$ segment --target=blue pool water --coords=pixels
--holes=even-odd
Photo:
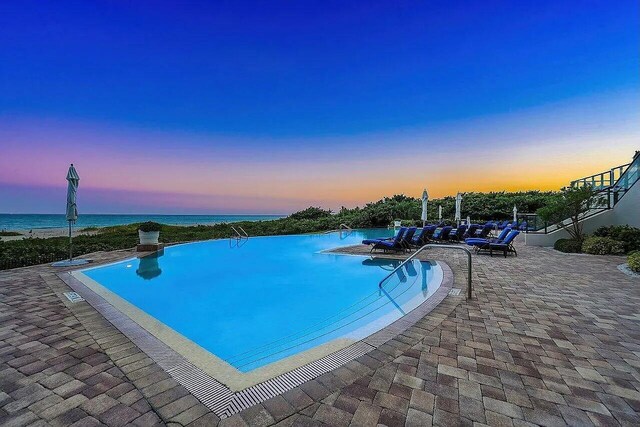
[[[394,274],[379,292],[378,283],[400,262],[366,257],[319,253],[326,249],[359,243],[364,238],[391,236],[392,230],[356,230],[350,234],[340,233],[262,237],[251,238],[238,245],[236,241],[217,240],[167,247],[162,255],[130,260],[82,271],[89,277],[241,371],[246,372],[338,338],[361,339],[391,323],[422,303],[440,286],[443,272],[436,263],[413,261]]]

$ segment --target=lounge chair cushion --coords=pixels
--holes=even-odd
[[[375,244],[379,242],[384,241],[384,239],[366,239],[362,241],[362,244],[366,245]]]

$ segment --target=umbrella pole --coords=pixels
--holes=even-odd
[[[70,261],[73,261],[72,252],[72,234],[71,225],[71,221],[69,221],[69,257]]]

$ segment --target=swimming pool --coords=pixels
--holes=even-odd
[[[122,310],[155,335],[169,331],[180,338],[171,345],[178,351],[188,343],[187,359],[198,358],[200,365],[210,363],[202,355],[212,356],[221,369],[243,374],[269,370],[271,366],[290,362],[297,358],[308,361],[357,341],[383,328],[424,302],[439,288],[443,275],[442,269],[434,262],[413,261],[394,274],[380,291],[377,283],[400,263],[396,260],[335,254],[322,251],[332,248],[360,243],[363,238],[391,236],[392,231],[376,229],[339,233],[257,237],[242,241],[212,240],[168,247],[160,254],[82,270],[75,276],[117,307],[124,300],[132,310]],[[151,328],[138,320],[140,312],[158,322]]]

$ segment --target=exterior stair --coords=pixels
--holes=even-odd
[[[636,185],[640,179],[640,151],[636,151],[632,161],[627,164],[618,166],[607,171],[572,181],[570,185],[576,187],[590,186],[597,190],[600,196],[598,204],[592,207],[583,214],[580,220],[586,233],[591,233],[600,226],[619,225],[627,224],[636,227],[640,227],[640,185]],[[559,239],[569,237],[568,233],[558,224],[547,224],[541,221],[536,215],[524,214],[523,218],[531,225],[525,234],[525,241],[527,245],[540,246],[552,246]]]

